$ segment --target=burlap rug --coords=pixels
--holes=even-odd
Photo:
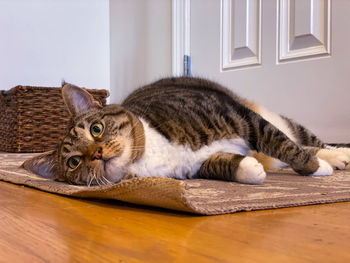
[[[98,187],[75,186],[40,178],[19,167],[23,161],[34,154],[14,154],[0,153],[0,180],[31,187],[53,193],[70,196],[88,198],[114,199],[136,204],[160,207],[206,215],[222,214],[235,212],[287,207],[334,202],[350,201],[350,171],[336,171],[333,176],[325,177],[304,177],[287,170],[276,173],[269,173],[263,185],[258,186],[211,180],[179,180],[164,178],[137,178],[126,180],[114,185]]]

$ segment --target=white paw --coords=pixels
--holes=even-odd
[[[319,168],[311,175],[316,176],[328,176],[333,174],[333,169],[331,165],[327,162],[319,158],[318,157],[319,164]]]
[[[322,149],[317,152],[316,156],[326,161],[335,169],[343,170],[350,162],[350,150],[349,152],[349,156],[343,153],[341,150],[337,149]]]
[[[342,148],[332,148],[334,149],[338,151],[338,152],[342,152],[344,154],[350,159],[350,148],[340,147]],[[346,169],[350,169],[350,163],[349,161],[345,168]]]
[[[266,174],[264,170],[263,165],[258,162],[255,158],[251,157],[244,157],[246,158],[242,159],[237,170],[236,175],[236,181],[241,183],[250,184],[262,184],[266,176]]]

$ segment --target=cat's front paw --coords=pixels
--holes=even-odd
[[[346,168],[346,167],[350,162],[350,151],[348,152],[349,154],[343,153],[340,149],[322,149],[317,152],[316,156],[321,159],[327,161],[333,168],[334,169],[342,170]]]
[[[312,174],[310,175],[315,176],[329,176],[333,174],[333,169],[331,165],[327,162],[326,161],[319,158],[317,158],[319,163],[319,168]]]
[[[261,184],[263,183],[266,176],[266,174],[264,170],[263,165],[257,161],[254,157],[248,157],[250,156],[246,157],[241,160],[237,169],[235,178],[237,182],[248,184]]]

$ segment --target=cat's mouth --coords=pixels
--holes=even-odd
[[[114,184],[120,182],[128,172],[128,166],[130,158],[127,151],[123,151],[120,147],[117,151],[112,151],[109,149],[101,148],[92,155],[92,165],[95,171],[100,171],[94,175],[95,179],[93,181],[98,183],[100,185]]]
[[[127,174],[128,170],[123,160],[124,159],[119,156],[115,156],[104,160],[103,166],[104,164],[104,176],[112,183],[117,183],[121,181],[124,177]]]

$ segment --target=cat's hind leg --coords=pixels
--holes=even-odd
[[[326,161],[331,165],[333,169],[342,170],[350,167],[348,164],[350,160],[350,148],[341,148],[331,147],[321,141],[314,133],[298,123],[290,119],[279,115],[275,118],[279,119],[281,123],[287,124],[288,128],[286,134],[283,124],[282,126],[278,125],[276,126],[288,136],[292,140],[307,150],[313,155],[321,159]],[[280,163],[275,161],[268,160],[267,164],[271,166],[276,165],[280,165]],[[291,133],[294,136],[290,136]]]
[[[240,183],[251,184],[262,184],[266,176],[263,166],[253,157],[236,154],[226,153],[217,153],[213,155],[203,163],[199,171],[199,175],[201,178],[212,179],[216,179],[230,181],[235,181]]]
[[[332,166],[333,169],[338,170],[350,169],[350,148],[348,148],[348,155],[339,148],[323,148],[308,146],[301,146],[313,155],[325,161]],[[278,170],[280,169],[287,168],[289,165],[275,158],[266,155],[260,152],[259,153],[255,151],[251,151],[249,155],[255,158],[263,165],[265,170],[268,171]],[[345,147],[341,149],[346,149]]]

